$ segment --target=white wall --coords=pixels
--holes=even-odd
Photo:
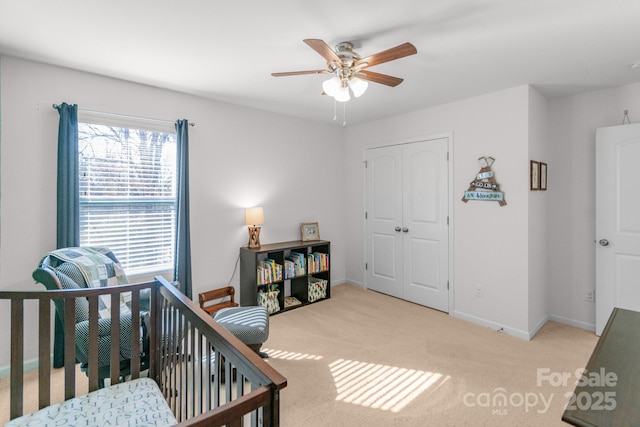
[[[363,256],[363,148],[366,144],[453,133],[454,180],[453,185],[454,210],[452,214],[454,231],[454,276],[452,282],[455,299],[454,315],[526,338],[529,334],[528,305],[528,155],[528,135],[529,86],[515,88],[390,118],[348,127],[346,131],[347,237],[347,281],[362,285],[364,281],[362,262]],[[507,205],[501,208],[497,202],[471,201],[464,203],[460,200],[480,167],[477,159],[482,156],[493,156],[496,160],[492,168],[507,200]],[[480,298],[473,296],[476,283],[484,287],[484,296]]]
[[[226,285],[232,274],[240,246],[246,245],[248,235],[244,220],[244,206],[263,205],[265,212],[265,223],[262,228],[261,243],[299,240],[299,222],[318,221],[322,238],[332,241],[332,283],[337,284],[345,281],[346,228],[343,219],[345,168],[342,128],[302,120],[222,103],[151,87],[7,57],[0,57],[1,165],[0,290],[44,289],[31,279],[31,274],[46,251],[55,250],[56,232],[56,167],[58,112],[51,107],[53,103],[76,103],[83,109],[170,120],[186,118],[197,126],[190,128],[190,162],[193,294]],[[0,366],[8,364],[8,329],[0,330]],[[3,307],[0,320],[7,324],[7,310]],[[33,324],[28,324],[29,334],[37,337]],[[237,274],[232,283],[238,285]]]
[[[549,114],[550,154],[548,202],[548,311],[551,319],[589,329],[595,329],[595,304],[583,301],[586,290],[595,289],[595,132],[597,128],[622,124],[624,110],[628,110],[632,124],[640,121],[640,83],[615,88],[590,92],[579,95],[549,101]]]
[[[55,246],[55,202],[57,113],[50,104],[63,102],[78,103],[80,108],[170,120],[186,118],[198,125],[190,130],[194,293],[226,284],[232,272],[239,246],[246,244],[247,232],[243,222],[243,207],[261,203],[265,208],[266,221],[260,238],[263,243],[298,239],[298,223],[318,220],[322,237],[332,241],[332,280],[334,284],[346,281],[363,285],[363,147],[367,144],[452,133],[453,137],[454,259],[454,315],[526,338],[536,331],[545,317],[586,328],[595,327],[595,304],[584,302],[584,290],[595,288],[594,268],[595,176],[595,128],[621,124],[624,110],[629,109],[632,122],[640,121],[640,83],[549,101],[527,85],[403,115],[345,128],[328,126],[80,72],[0,56],[0,204],[0,289],[42,289],[30,277],[41,256]],[[460,202],[461,196],[478,169],[477,157],[490,155],[496,159],[493,169],[509,204],[502,208],[495,202]],[[549,163],[548,192],[529,192],[529,158]],[[312,176],[319,176],[323,183],[312,192],[295,188]],[[484,286],[484,298],[473,297],[475,284]],[[0,351],[0,366],[8,364],[8,351]],[[7,325],[8,311],[0,309],[0,321]],[[7,343],[7,329],[0,331],[0,342]]]
[[[548,195],[548,191],[529,191],[529,211],[528,220],[529,232],[528,238],[529,242],[528,267],[529,281],[528,304],[528,330],[532,337],[544,324],[548,320],[547,305],[547,263]],[[554,162],[549,157],[548,108],[548,102],[541,94],[531,87],[529,93],[529,123],[528,127],[529,137],[529,159],[547,163],[548,167],[554,167]],[[529,165],[528,160],[525,167]]]

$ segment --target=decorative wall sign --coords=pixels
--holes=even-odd
[[[491,167],[495,160],[493,157],[480,157],[479,160],[481,168],[479,172],[471,183],[468,189],[461,200],[466,203],[469,199],[470,200],[497,201],[501,207],[507,204],[504,197],[504,193],[500,191],[500,186],[496,181],[493,171],[491,171]]]

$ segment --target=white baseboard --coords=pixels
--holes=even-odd
[[[529,340],[531,340],[549,320],[549,316],[545,315],[532,330],[529,331]]]
[[[549,320],[555,321],[555,322],[567,325],[591,331],[595,333],[596,328],[594,324],[588,323],[567,318],[561,316],[553,315],[549,315]]]
[[[356,286],[364,289],[365,288],[363,283],[355,281],[350,280],[346,280],[341,284],[346,284]]]
[[[453,316],[476,324],[482,326],[492,329],[498,332],[502,332],[512,336],[526,340],[530,340],[530,334],[527,332],[503,326],[494,322],[471,315],[466,314],[458,311],[453,311],[455,312],[449,313]]]
[[[24,372],[25,372],[38,369],[39,364],[38,361],[39,359],[35,358],[24,362],[23,366]],[[0,369],[0,378],[2,378],[6,377],[10,375],[10,365],[5,365],[7,366],[1,366]]]

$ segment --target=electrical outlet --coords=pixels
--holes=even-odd
[[[595,289],[590,289],[585,292],[585,295],[584,300],[587,302],[595,302]]]
[[[483,287],[480,285],[475,285],[474,296],[479,298],[483,297]]]

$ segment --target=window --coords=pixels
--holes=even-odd
[[[80,241],[81,246],[108,246],[119,259],[128,275],[153,274],[172,270],[174,265],[175,231],[177,195],[176,190],[176,135],[172,123],[126,118],[104,114],[80,112],[78,128],[79,138]]]

